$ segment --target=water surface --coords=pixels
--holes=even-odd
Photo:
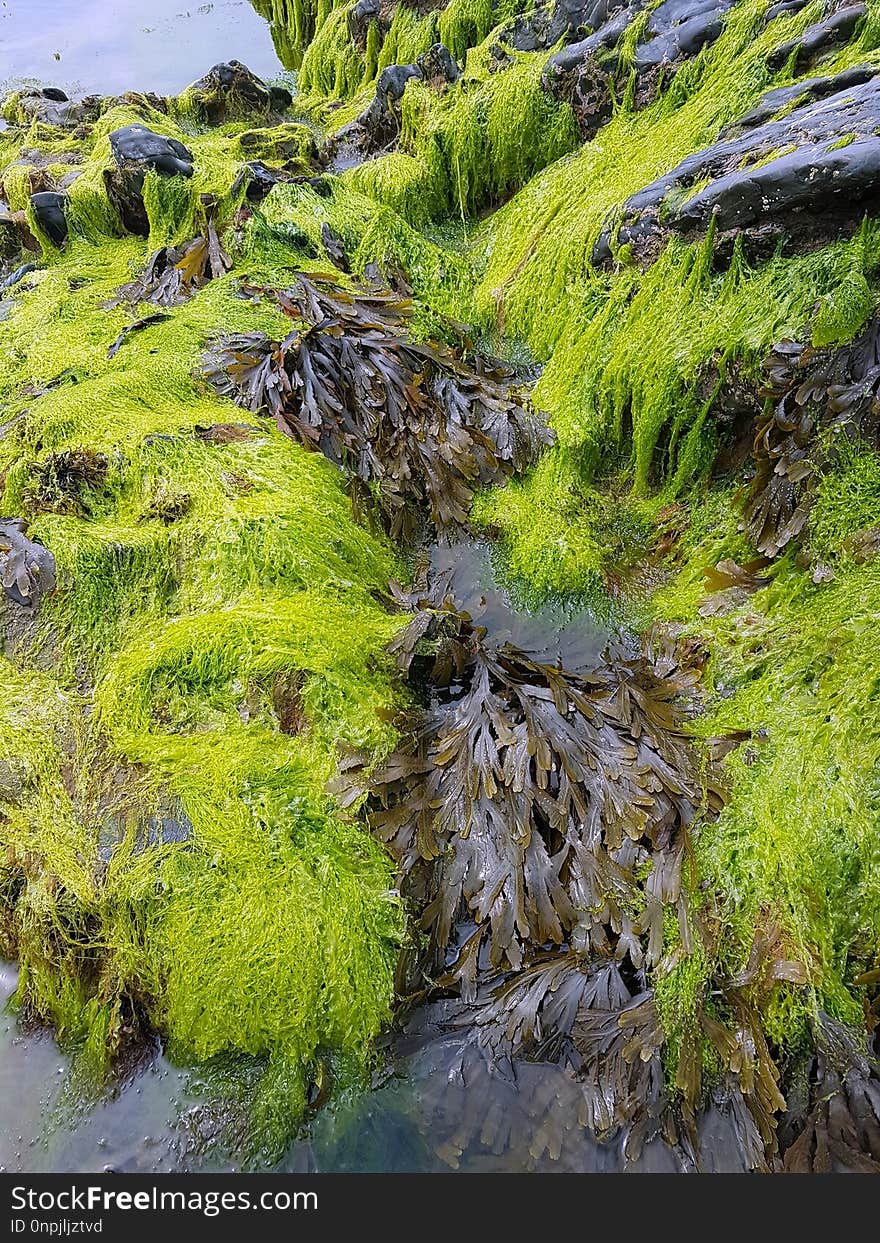
[[[117,94],[127,90],[150,90],[160,94],[176,94],[217,62],[238,58],[260,76],[272,78],[282,72],[267,25],[246,0],[214,0],[202,3],[185,0],[0,0],[0,91],[21,83],[59,86],[72,96],[92,93]]]

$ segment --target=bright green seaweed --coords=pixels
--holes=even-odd
[[[709,141],[793,70],[768,70],[767,51],[817,20],[819,3],[764,25],[766,0],[739,0],[719,41],[699,54],[649,107],[637,112],[628,92],[593,141],[581,146],[571,111],[541,88],[544,53],[516,54],[507,69],[489,66],[495,30],[518,6],[457,3],[424,16],[399,6],[384,35],[374,22],[362,50],[350,41],[347,3],[254,0],[271,23],[282,61],[300,70],[298,109],[333,131],[357,115],[385,65],[409,62],[440,37],[465,66],[466,90],[407,86],[398,146],[332,179],[329,197],[304,184],[282,185],[242,223],[237,169],[285,141],[306,172],[315,141],[310,127],[198,129],[181,100],[168,117],[138,103],[112,109],[78,142],[44,125],[0,135],[0,164],[9,165],[23,145],[85,161],[70,193],[73,240],[62,254],[42,240],[46,266],[0,328],[0,398],[14,424],[0,445],[5,513],[25,516],[58,559],[61,587],[2,662],[0,878],[3,940],[23,964],[18,1000],[103,1062],[134,1013],[165,1031],[182,1055],[204,1058],[230,1051],[268,1058],[292,1114],[302,1110],[309,1076],[327,1047],[361,1058],[392,1009],[393,967],[404,924],[387,859],[368,835],[341,817],[323,791],[340,744],[382,754],[394,741],[385,710],[401,695],[384,647],[400,623],[377,602],[399,565],[383,538],[355,523],[338,472],[260,421],[250,438],[212,445],[193,430],[242,418],[193,377],[206,340],[219,332],[279,329],[278,312],[234,296],[241,274],[281,284],[285,267],[314,264],[325,221],[342,239],[355,275],[374,263],[405,272],[416,296],[415,330],[437,336],[459,319],[507,352],[526,351],[542,366],[534,401],[548,412],[559,441],[528,477],[478,499],[474,524],[500,534],[511,576],[536,597],[596,595],[613,563],[648,541],[663,508],[677,503],[685,532],[637,611],[708,642],[712,654],[697,738],[749,729],[756,739],[725,759],[730,801],[697,835],[690,884],[695,912],[711,893],[725,932],[716,949],[681,958],[676,927],[655,987],[673,1051],[692,1029],[713,978],[740,970],[761,920],[779,921],[808,973],[808,984],[777,989],[763,1020],[783,1058],[800,1048],[820,1011],[857,1023],[864,995],[852,981],[875,964],[880,937],[880,666],[873,637],[880,614],[880,569],[852,558],[846,540],[878,520],[878,458],[857,444],[821,479],[805,544],[814,560],[782,559],[764,590],[706,617],[703,569],[724,557],[750,558],[732,489],[704,483],[719,442],[712,409],[719,383],[736,370],[757,384],[760,363],[775,340],[809,335],[817,346],[850,341],[878,304],[878,224],[808,253],[749,264],[738,246],[726,271],[712,269],[712,240],[669,243],[645,271],[620,247],[611,272],[592,267],[593,242],[630,194]],[[205,220],[200,194],[210,194],[238,268],[106,357],[128,315],[103,305],[159,245],[192,237]],[[149,241],[126,237],[103,192],[110,130],[137,118],[188,143],[197,157],[194,183],[148,177]],[[108,457],[107,484],[79,514],[30,511],[33,468],[50,453],[83,445]],[[876,4],[857,38],[822,67],[826,73],[880,57]],[[26,207],[28,187],[21,171],[1,174],[11,208]],[[300,729],[282,731],[277,695],[294,695]],[[815,558],[833,565],[833,578],[812,581]],[[168,524],[154,514],[179,501],[183,516]]]

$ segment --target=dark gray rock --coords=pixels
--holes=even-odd
[[[23,245],[23,240],[18,218],[3,210],[0,214],[0,262],[8,262],[16,260],[20,255]]]
[[[37,269],[38,265],[34,262],[27,262],[20,265],[7,276],[0,281],[0,291],[4,291],[12,288],[20,282],[26,276]]]
[[[378,20],[380,13],[380,5],[379,0],[360,0],[349,10],[348,21],[349,32],[353,42],[361,51],[365,50],[368,31],[371,24],[374,20]]]
[[[443,44],[438,42],[433,45],[424,53],[417,58],[417,64],[425,81],[442,89],[443,85],[456,82],[460,76],[460,70],[449,49]]]
[[[810,66],[823,56],[849,41],[867,10],[863,3],[855,3],[843,8],[810,27],[801,35],[775,49],[768,58],[768,63],[773,70],[781,69],[794,54],[794,67],[798,72]]]
[[[149,168],[168,176],[179,174],[188,177],[192,176],[194,156],[180,141],[158,134],[142,125],[136,124],[113,131],[110,135],[111,150],[118,166],[137,165],[143,170]]]
[[[55,246],[60,247],[66,242],[68,234],[68,226],[65,213],[66,195],[52,191],[43,191],[30,195],[30,202],[37,222],[41,229]]]
[[[567,44],[580,41],[603,27],[622,10],[639,11],[644,1],[636,6],[633,0],[559,0],[554,4],[538,4],[528,12],[517,17],[499,33],[503,41],[518,51],[532,51],[551,48],[561,41]]]
[[[108,196],[127,231],[143,236],[149,235],[149,223],[143,201],[143,185],[146,171],[153,170],[164,176],[192,177],[194,156],[180,141],[156,133],[142,125],[136,124],[113,131],[110,135],[111,148],[117,168],[104,173]]]
[[[861,65],[843,71],[837,75],[805,79],[789,86],[773,89],[767,92],[752,111],[726,128],[721,137],[725,138],[766,123],[777,117],[783,110],[790,111],[793,105],[800,107],[869,81],[878,72],[875,66]]]
[[[617,242],[631,244],[638,257],[646,256],[667,231],[693,236],[705,231],[713,220],[719,236],[745,230],[759,245],[756,256],[785,239],[790,246],[820,244],[852,231],[867,212],[880,209],[880,79],[874,77],[803,106],[782,119],[757,125],[688,157],[675,168],[631,197],[624,206]],[[612,229],[609,225],[597,241],[593,257],[595,263],[607,262],[612,256]],[[689,194],[691,188],[709,179],[709,184]],[[851,71],[858,79],[865,71]],[[825,79],[821,90],[835,79]]]
[[[227,120],[254,114],[265,117],[274,112],[282,112],[291,106],[292,96],[285,88],[269,86],[240,61],[233,60],[215,65],[201,78],[188,88],[187,97],[189,105],[201,121],[211,125],[221,124]]]
[[[260,161],[253,161],[246,165],[242,175],[248,178],[246,193],[247,200],[252,203],[258,203],[265,199],[275,185],[282,179],[277,172],[273,171]]]
[[[413,79],[424,81],[438,91],[459,80],[460,70],[448,49],[441,43],[436,43],[413,64],[387,66],[378,76],[373,100],[355,120],[341,130],[329,146],[326,154],[333,167],[348,167],[360,161],[363,155],[387,148],[397,139],[400,127],[399,105],[407,85]]]
[[[800,11],[811,0],[779,0],[779,2],[771,6],[766,15],[766,23],[768,24],[776,17],[784,13],[791,13]]]
[[[58,88],[49,87],[41,89],[31,88],[16,92],[15,116],[10,123],[28,126],[36,122],[63,129],[71,130],[80,126],[94,124],[102,114],[117,102],[116,98],[91,94],[78,99],[70,99]]]
[[[651,12],[631,63],[621,64],[618,52],[622,37],[645,6],[645,0],[631,0],[625,5],[609,0],[591,10],[588,18],[601,23],[585,37],[563,48],[550,57],[544,71],[543,84],[554,96],[571,104],[585,137],[591,137],[611,113],[614,98],[619,97],[632,70],[636,75],[635,104],[644,108],[656,95],[661,81],[666,82],[685,63],[721,35],[726,14],[733,6],[734,0],[664,0]]]

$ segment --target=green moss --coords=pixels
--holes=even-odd
[[[343,242],[354,273],[362,276],[368,264],[377,262],[384,271],[404,270],[420,302],[414,309],[416,328],[421,320],[427,330],[446,332],[437,315],[449,315],[466,322],[470,317],[474,275],[467,256],[431,242],[391,208],[357,191],[346,179],[336,179],[329,196],[320,195],[306,185],[278,186],[248,229],[243,247],[250,260],[279,262],[286,251],[285,238],[296,232],[303,234],[315,249],[322,250],[321,227],[328,223]]]
[[[611,557],[611,550],[602,540],[601,529],[606,517],[606,502],[580,479],[576,466],[565,454],[547,453],[526,479],[509,483],[504,489],[485,493],[478,498],[471,516],[476,528],[500,531],[504,539],[510,573],[539,597],[562,596],[589,596],[601,591],[601,575]]]
[[[842,439],[836,444],[836,460],[834,466],[822,475],[817,485],[815,502],[810,513],[809,542],[812,549],[824,556],[832,556],[840,553],[845,540],[861,531],[874,526],[880,521],[880,456],[874,451]]]
[[[385,751],[394,737],[377,712],[393,702],[392,669],[383,649],[400,623],[376,602],[397,566],[387,546],[356,524],[338,472],[261,421],[249,439],[219,445],[198,438],[193,429],[241,419],[238,411],[214,397],[195,378],[205,341],[220,330],[280,330],[279,312],[235,297],[233,276],[215,282],[108,358],[107,349],[129,317],[103,304],[147,259],[148,242],[105,236],[98,244],[74,240],[21,298],[2,327],[0,396],[13,412],[26,411],[2,445],[5,512],[22,514],[57,557],[60,586],[12,657],[1,661],[0,749],[10,770],[0,837],[9,903],[3,927],[22,965],[19,1003],[50,1021],[93,1060],[111,1055],[130,1007],[164,1031],[181,1054],[205,1058],[227,1050],[281,1059],[302,1087],[319,1048],[336,1047],[361,1060],[391,1008],[393,963],[402,922],[384,853],[363,832],[340,823],[323,792],[340,744]],[[81,516],[30,511],[30,480],[47,453],[82,445],[104,453],[110,464],[105,487]],[[153,516],[156,495],[187,498],[175,521]],[[278,693],[291,696],[296,731],[286,733]]]

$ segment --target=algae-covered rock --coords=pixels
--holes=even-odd
[[[216,67],[178,99],[10,97],[0,141],[5,282],[21,268],[26,224],[41,265],[4,288],[0,329],[0,476],[22,556],[12,545],[0,755],[14,777],[0,793],[0,926],[23,966],[20,1002],[102,1063],[136,1032],[158,1031],[185,1057],[246,1056],[282,1091],[289,1124],[328,1050],[363,1062],[398,993],[438,1005],[454,1068],[473,1077],[458,1118],[432,1135],[444,1161],[487,1141],[492,1076],[517,1067],[494,1143],[530,1142],[548,1163],[574,1135],[620,1137],[675,1168],[868,1168],[876,1159],[878,885],[877,562],[877,136],[878,33],[862,6],[761,0],[432,5],[259,2],[298,78],[300,123],[283,118],[290,100],[235,62]],[[408,599],[398,543],[433,531],[453,541],[477,519],[516,593],[619,616],[646,633],[586,668],[512,644],[442,593]],[[52,549],[58,585],[31,619],[32,570]],[[340,806],[339,751],[355,755],[364,802]],[[405,948],[399,886],[420,929]]]
[[[632,244],[637,254],[654,244],[664,228],[687,235],[706,230],[710,224],[720,233],[748,230],[761,239],[767,254],[780,238],[816,245],[853,230],[874,204],[880,159],[880,145],[876,132],[880,123],[880,79],[872,75],[867,81],[859,81],[865,70],[846,75],[842,88],[764,125],[743,122],[744,132],[698,152],[626,201],[617,237],[618,244]],[[802,96],[793,91],[759,105],[758,115],[769,109],[783,110]],[[598,263],[611,256],[610,234],[602,234],[593,253]],[[803,94],[826,89],[823,83],[806,85]]]
[[[238,60],[232,60],[215,66],[205,75],[190,86],[181,98],[181,106],[201,122],[215,126],[231,119],[255,115],[267,118],[274,113],[281,113],[291,105],[292,97],[286,88],[267,85]]]
[[[666,0],[650,10],[645,21],[635,24],[647,7],[638,0],[634,4],[597,6],[588,15],[590,35],[557,51],[547,62],[543,77],[550,92],[572,104],[585,137],[592,136],[610,114],[631,73],[633,98],[638,106],[643,106],[655,97],[662,83],[666,85],[681,67],[722,34],[724,16],[733,6],[734,0]]]
[[[194,158],[191,152],[177,139],[158,134],[142,125],[136,124],[114,130],[109,136],[115,168],[105,172],[104,177],[108,198],[128,231],[145,236],[149,233],[149,222],[143,200],[144,179],[147,171],[151,170],[165,177],[192,177]]]

